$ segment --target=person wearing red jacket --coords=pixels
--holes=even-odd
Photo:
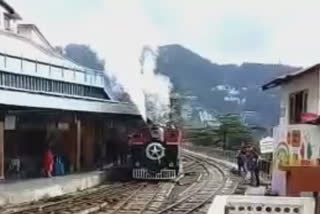
[[[54,162],[54,157],[52,152],[50,148],[47,148],[44,154],[43,161],[43,167],[45,175],[45,176],[50,177],[52,177],[53,166]]]

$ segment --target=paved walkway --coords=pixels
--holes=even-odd
[[[34,201],[45,198],[57,196],[81,190],[95,186],[99,184],[105,180],[106,176],[106,172],[96,171],[91,172],[61,176],[49,178],[42,178],[11,182],[0,183],[0,206],[8,204],[13,204]]]
[[[264,186],[254,187],[248,186],[245,192],[245,195],[249,195],[264,196],[266,192],[266,187]]]

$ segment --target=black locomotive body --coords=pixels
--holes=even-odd
[[[153,126],[152,128],[148,128],[138,133],[134,134],[131,140],[131,150],[133,167],[132,171],[132,175],[134,179],[173,179],[177,177],[181,168],[180,165],[180,152],[181,134],[180,130],[172,127]]]

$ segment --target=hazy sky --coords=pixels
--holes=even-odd
[[[113,52],[125,51],[127,47],[132,53],[143,44],[160,45],[174,43],[178,43],[189,48],[214,62],[223,63],[240,63],[250,61],[258,62],[291,64],[304,66],[320,62],[320,32],[319,28],[320,12],[320,0],[314,0],[263,0],[244,0],[238,1],[232,0],[114,0],[6,0],[14,6],[23,17],[25,22],[35,23],[54,45],[63,45],[72,42],[89,44],[97,50],[101,56],[110,57]],[[129,57],[134,55],[127,54],[123,57]]]

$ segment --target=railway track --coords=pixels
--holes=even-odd
[[[159,191],[164,187],[159,183],[152,183],[147,185],[139,191],[138,191],[130,197],[118,204],[112,207],[105,207],[96,212],[92,213],[99,214],[115,214],[119,213],[124,214],[130,214],[143,213],[148,210],[149,206],[153,201],[159,193]]]
[[[131,197],[144,187],[147,183],[128,182],[126,183],[117,183],[99,186],[98,188],[94,188],[88,191],[84,191],[77,194],[72,195],[63,197],[57,197],[47,201],[40,201],[33,204],[29,204],[16,207],[8,208],[0,212],[4,214],[35,214],[39,213],[44,214],[72,214],[70,213],[83,214],[91,213],[101,209],[107,206],[112,206],[126,199]]]
[[[175,213],[179,214],[200,213],[206,213],[208,209],[208,202],[210,202],[215,195],[220,194],[228,194],[232,193],[235,189],[237,185],[236,179],[229,178],[228,169],[222,166],[218,166],[216,163],[211,160],[205,160],[202,158],[189,154],[185,156],[189,159],[194,159],[191,165],[193,170],[199,168],[200,165],[202,168],[202,172],[196,171],[199,175],[197,181],[192,184],[185,190],[179,194],[180,198],[176,199],[175,203],[168,205],[163,209],[156,214],[168,214]],[[194,162],[199,163],[194,165]]]

